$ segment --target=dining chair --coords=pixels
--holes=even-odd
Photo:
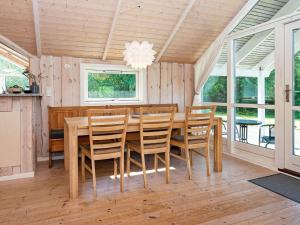
[[[184,150],[184,154],[180,155],[170,152],[170,155],[178,159],[185,161],[187,165],[189,179],[193,178],[192,177],[192,172],[191,168],[192,154],[194,152],[206,158],[207,177],[210,175],[210,154],[209,150],[210,138],[210,133],[213,123],[216,106],[212,105],[213,106],[198,106],[186,107],[185,114],[185,122],[184,135],[176,135],[171,138],[171,145],[176,146]],[[199,150],[200,149],[204,149],[204,153]]]
[[[175,107],[141,107],[139,113],[140,125],[140,140],[127,142],[127,176],[130,176],[130,164],[132,163],[139,167],[143,169],[144,187],[147,188],[148,184],[146,174],[146,170],[145,155],[154,154],[154,167],[156,172],[157,170],[158,160],[165,164],[166,170],[166,183],[169,183],[170,177],[169,167],[170,165],[170,141],[175,111]],[[141,162],[132,158],[131,156],[131,152],[137,152],[141,157]],[[164,159],[159,154],[164,152]]]
[[[85,182],[85,169],[92,174],[93,186],[94,194],[96,194],[96,178],[95,161],[100,160],[110,159],[114,159],[114,173],[115,179],[117,176],[117,159],[119,159],[120,181],[120,191],[123,192],[124,186],[124,150],[125,146],[127,123],[128,125],[129,110],[125,108],[121,109],[118,108],[114,109],[92,109],[87,111],[89,131],[89,144],[85,144],[81,145],[82,167],[82,181]],[[85,157],[89,158],[91,161],[91,167],[86,164]]]

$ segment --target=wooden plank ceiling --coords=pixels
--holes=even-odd
[[[38,6],[41,43],[42,54],[48,55],[96,58],[102,58],[109,33],[117,6],[118,0],[37,0]],[[155,51],[159,53],[188,4],[190,0],[168,0],[164,1],[150,0],[122,0],[120,12],[117,18],[109,47],[107,53],[107,60],[115,59],[119,60],[123,58],[124,43],[135,40],[147,40],[153,43]],[[165,52],[162,56],[161,61],[166,61],[186,63],[194,63],[203,53],[247,1],[248,0],[197,0]],[[36,54],[36,47],[34,29],[34,23],[31,0],[7,0],[0,2],[0,17],[1,21],[0,28],[0,33],[33,54]],[[141,8],[136,7],[140,4]]]

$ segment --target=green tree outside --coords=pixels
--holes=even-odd
[[[88,76],[88,97],[91,98],[132,98],[136,97],[136,75],[134,74],[117,74],[95,73],[89,73]]]

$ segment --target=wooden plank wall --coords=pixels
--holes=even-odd
[[[40,125],[41,133],[40,137],[37,137],[37,157],[44,157],[48,156],[48,132],[48,106],[76,106],[80,105],[80,63],[111,64],[121,64],[124,62],[118,61],[104,61],[96,59],[91,59],[68,57],[42,56],[38,64],[36,60],[31,60],[31,70],[37,73],[41,70],[41,77],[40,86],[42,95],[41,108],[41,119],[42,123]],[[147,73],[147,98],[149,104],[160,103],[178,103],[180,111],[184,111],[184,107],[191,104],[194,93],[193,74],[193,65],[189,64],[167,63],[163,62],[154,64],[148,68]]]
[[[154,64],[149,67],[147,72],[148,86],[148,103],[177,103],[179,108],[179,112],[184,112],[185,106],[191,106],[194,95],[194,82],[193,65],[189,64],[167,63],[163,62]]]
[[[8,148],[1,149],[5,152],[9,150],[8,158],[3,156],[2,161],[2,167],[0,167],[0,176],[8,176],[20,173],[34,172],[35,164],[36,140],[37,124],[36,110],[39,105],[38,99],[30,97],[9,97],[2,99],[2,104],[6,100],[11,107],[10,110],[4,109],[3,112],[0,108],[2,119],[5,118],[4,123],[11,124],[14,129],[8,139],[13,139],[11,140],[5,140],[3,145],[7,141],[14,144],[9,144]],[[13,161],[9,158],[13,153]],[[8,126],[2,124],[4,129]],[[18,127],[15,126],[17,122]],[[14,117],[15,114],[18,117]],[[5,163],[8,164],[4,166]]]

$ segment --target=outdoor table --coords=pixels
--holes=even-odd
[[[248,119],[237,119],[235,122],[236,124],[240,126],[239,132],[240,131],[239,139],[240,141],[248,143],[248,126],[249,126],[261,125],[262,123],[261,121]]]

